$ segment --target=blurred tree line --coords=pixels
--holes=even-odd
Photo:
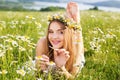
[[[39,11],[54,11],[65,10],[65,8],[56,6],[57,7],[51,6],[48,7],[39,9],[41,10]]]
[[[20,2],[15,2],[5,1],[7,0],[3,1],[5,0],[0,0],[0,11],[56,11],[65,10],[65,8],[56,6],[51,6],[44,8],[39,9],[41,10],[32,9],[28,9],[22,6],[25,5],[31,6],[34,4],[30,1],[32,0],[24,1],[26,0],[17,0]],[[98,10],[98,8],[96,5],[95,7],[88,9],[91,10]],[[29,1],[29,2],[28,3],[28,1]]]

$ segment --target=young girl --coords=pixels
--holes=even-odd
[[[36,49],[36,57],[39,57],[40,55],[41,59],[40,60],[36,59],[36,65],[37,69],[39,69],[43,71],[48,70],[49,68],[48,66],[51,61],[55,63],[55,67],[54,68],[60,69],[64,75],[68,78],[74,78],[76,74],[80,71],[83,66],[85,61],[84,58],[84,48],[83,44],[82,33],[81,28],[79,24],[80,20],[79,21],[80,15],[78,5],[74,2],[69,2],[67,6],[66,15],[56,14],[50,17],[49,18],[49,22],[50,22],[48,27],[47,34],[44,38],[41,38],[38,42]]]

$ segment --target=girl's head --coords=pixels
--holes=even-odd
[[[64,33],[65,29],[65,25],[61,22],[57,20],[55,20],[51,22],[48,28],[48,39],[50,43],[50,45],[57,49],[62,48],[63,48],[64,40],[65,38]]]
[[[67,25],[62,22],[58,20],[54,20],[52,21],[51,21],[48,27],[48,31],[47,38],[50,46],[51,46],[57,49],[64,48],[68,50],[68,46],[69,48],[71,46],[72,48],[72,38],[74,30],[72,29],[70,29],[66,26]]]

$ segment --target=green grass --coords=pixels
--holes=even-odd
[[[35,57],[35,50],[36,44],[39,38],[44,36],[45,34],[48,23],[47,22],[47,15],[55,13],[56,12],[10,12],[6,11],[6,12],[1,11],[0,14],[0,79],[3,80],[19,80],[17,79],[24,80],[35,80],[35,73],[34,75],[35,70],[33,66],[32,61]],[[120,29],[120,13],[109,12],[95,11],[81,11],[81,25],[83,29],[83,35],[85,50],[85,56],[86,62],[84,67],[81,72],[77,78],[74,79],[79,80],[120,80]],[[52,76],[50,75],[47,79],[52,80]],[[22,72],[22,74],[20,73],[18,72]]]

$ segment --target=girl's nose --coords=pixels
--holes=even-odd
[[[58,38],[58,36],[55,32],[52,37],[54,38]]]

